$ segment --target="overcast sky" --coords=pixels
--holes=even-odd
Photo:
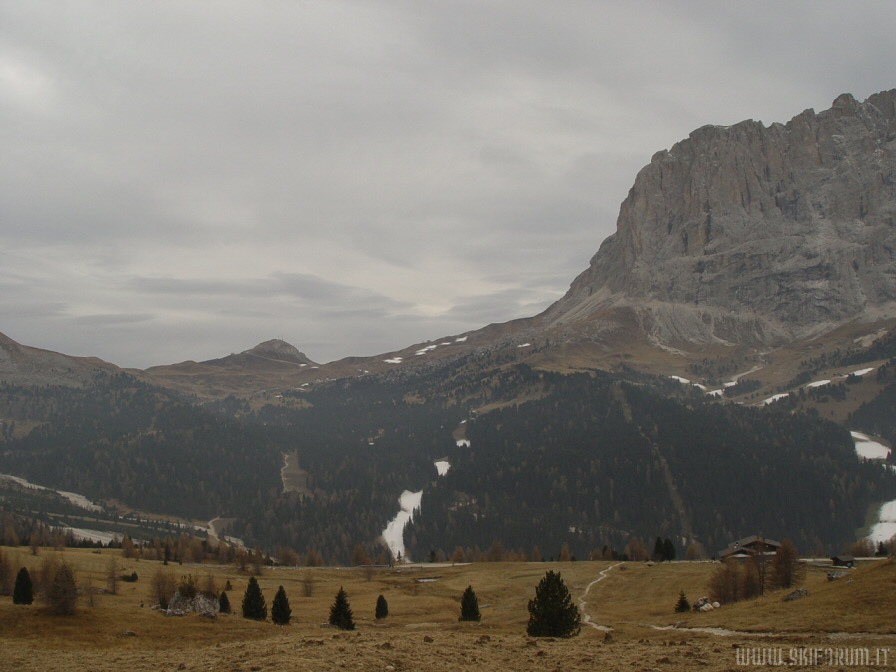
[[[748,118],[783,123],[807,108],[824,109],[843,91],[859,98],[896,86],[896,2],[633,2],[493,0],[380,2],[172,1],[45,2],[0,0],[0,331],[21,343],[137,367],[219,357],[280,336],[318,362],[380,353],[518,317],[535,315],[561,296],[615,226],[619,205],[650,156],[706,124],[731,124]]]

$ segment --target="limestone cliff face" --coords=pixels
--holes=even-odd
[[[617,306],[634,309],[649,337],[660,341],[777,343],[818,334],[851,320],[896,316],[896,89],[874,95],[861,104],[846,93],[835,100],[831,109],[817,114],[808,109],[785,125],[745,121],[730,127],[704,126],[667,151],[658,152],[640,172],[620,209],[616,233],[605,240],[586,271],[573,282],[567,295],[544,314],[552,323],[570,323]]]

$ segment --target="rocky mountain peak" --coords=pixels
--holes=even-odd
[[[773,344],[821,333],[853,319],[873,319],[896,316],[896,89],[880,93],[859,104],[850,94],[839,95],[830,109],[817,114],[809,109],[783,124],[764,125],[751,119],[731,126],[703,126],[667,150],[658,152],[639,173],[620,209],[616,233],[603,242],[588,269],[573,282],[567,295],[545,313],[554,323],[587,318],[617,306],[634,310],[649,337],[660,342],[728,342]]]
[[[292,345],[280,339],[272,339],[259,344],[253,348],[242,353],[243,354],[271,360],[311,365],[314,364],[307,356]]]

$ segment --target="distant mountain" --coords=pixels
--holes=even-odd
[[[74,357],[47,350],[22,345],[0,332],[0,382],[19,385],[81,385],[94,378],[97,373],[119,371],[117,366],[93,357]]]
[[[242,367],[262,369],[269,368],[281,368],[285,365],[297,365],[301,367],[318,365],[289,343],[278,339],[274,339],[264,342],[248,350],[222,358],[204,361],[203,365],[226,367]]]
[[[152,367],[143,373],[156,384],[178,389],[201,397],[248,396],[274,387],[282,389],[296,386],[318,377],[318,365],[293,346],[279,339],[272,339],[240,353],[201,362],[188,361],[172,365]]]
[[[639,173],[620,210],[616,232],[603,242],[587,270],[576,278],[567,294],[542,316],[545,324],[591,335],[633,330],[654,344],[671,347],[715,344],[773,347],[826,334],[852,321],[868,323],[896,317],[896,89],[875,94],[860,104],[848,93],[836,98],[831,109],[817,114],[808,109],[786,124],[745,121],[729,127],[703,126],[667,151],[659,151]]]

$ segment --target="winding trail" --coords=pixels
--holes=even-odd
[[[582,622],[586,625],[605,632],[612,630],[610,626],[601,625],[592,621],[591,615],[587,613],[586,606],[587,604],[586,599],[593,586],[599,582],[607,578],[607,573],[614,568],[622,564],[621,562],[610,566],[606,569],[599,572],[599,577],[588,584],[580,597],[578,598],[579,608],[584,617]]]
[[[756,631],[734,630],[720,627],[673,625],[660,625],[641,623],[637,627],[659,631],[698,632],[720,637],[770,638],[792,637],[818,637],[833,640],[842,640],[863,639],[896,640],[896,634],[892,633],[858,632],[828,632],[824,631],[804,632],[776,631]],[[593,586],[607,578],[609,571],[623,563],[619,562],[599,572],[599,576],[588,584],[578,599],[579,609],[583,616],[582,623],[598,630],[606,632],[613,630],[610,626],[602,625],[593,621],[591,615],[587,613],[587,598]]]

